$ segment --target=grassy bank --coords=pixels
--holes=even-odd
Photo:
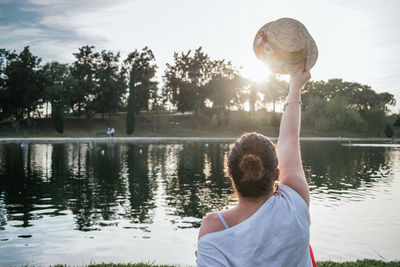
[[[364,260],[360,260],[349,262],[335,262],[329,261],[317,262],[317,267],[400,267],[400,261],[395,261],[387,262],[375,260],[365,259]],[[157,265],[141,263],[135,264],[124,264],[104,263],[102,264],[91,264],[86,266],[91,267],[176,267],[180,265]],[[68,265],[55,265],[55,267],[62,267]]]
[[[383,267],[381,266],[388,267],[399,267],[400,265],[400,261],[394,261],[388,262],[373,260],[366,259],[362,260],[359,260],[351,262],[341,262],[341,263],[329,261],[319,262],[317,264],[318,267]]]
[[[131,135],[126,135],[126,118],[124,114],[104,117],[99,116],[90,119],[73,117],[66,118],[64,124],[64,133],[60,134],[55,131],[51,120],[47,118],[24,120],[18,123],[10,121],[0,123],[0,137],[105,137],[107,128],[112,127],[116,129],[116,136],[121,137],[131,136],[134,137],[237,137],[246,132],[256,131],[268,136],[278,136],[279,132],[279,127],[280,115],[271,113],[258,113],[250,114],[247,112],[237,112],[230,115],[228,120],[221,122],[207,116],[197,117],[193,115],[161,114],[144,114],[136,118],[135,132]],[[380,137],[369,134],[361,134],[348,131],[322,132],[317,132],[303,124],[302,129],[301,136],[306,137],[333,137],[337,136],[356,137]]]

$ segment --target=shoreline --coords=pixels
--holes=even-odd
[[[199,142],[218,142],[229,143],[234,141],[239,137],[31,137],[23,138],[19,137],[17,138],[0,138],[0,143],[176,143]],[[364,141],[365,142],[399,142],[400,138],[364,138],[342,137],[300,137],[300,141],[324,141],[349,142],[347,143]],[[273,141],[277,141],[278,137],[269,137]]]

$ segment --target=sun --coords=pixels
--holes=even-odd
[[[261,82],[267,80],[271,73],[267,65],[256,59],[253,60],[253,59],[246,62],[248,64],[243,64],[243,67],[241,73],[243,77],[251,80],[257,82]]]

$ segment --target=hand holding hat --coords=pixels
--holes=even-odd
[[[310,70],[310,66],[308,58],[306,58],[300,69],[298,69],[295,73],[291,74],[290,85],[291,83],[291,88],[296,88],[300,90],[311,77]]]

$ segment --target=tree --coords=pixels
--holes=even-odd
[[[173,104],[176,105],[179,112],[194,111],[199,114],[200,110],[201,104],[206,99],[204,92],[204,85],[211,79],[210,72],[211,66],[209,56],[202,52],[201,47],[195,50],[193,57],[190,50],[186,53],[177,54],[175,51],[174,56],[174,65],[168,64],[163,77],[164,81],[164,90],[165,100],[169,101]]]
[[[129,89],[134,88],[135,93],[136,105],[136,109],[135,107],[136,114],[139,114],[140,110],[144,110],[148,111],[150,109],[150,105],[156,105],[159,100],[159,97],[157,93],[158,87],[157,88],[158,83],[154,80],[157,66],[154,62],[155,58],[152,50],[145,46],[140,53],[136,50],[128,55],[124,62],[124,66],[125,72],[129,81]]]
[[[245,95],[248,97],[244,97],[243,96],[242,101],[246,99],[247,98],[249,102],[250,112],[251,113],[253,113],[255,110],[255,106],[257,101],[260,100],[259,93],[263,91],[265,89],[263,88],[266,84],[265,83],[252,82],[251,81],[248,87],[248,94]]]
[[[326,113],[326,109],[328,102],[326,100],[319,96],[311,96],[313,97],[302,98],[302,114],[301,118],[302,120],[302,124],[304,124],[314,129],[315,130],[317,121],[322,117],[322,115]]]
[[[132,134],[135,128],[135,114],[139,114],[141,108],[142,109],[149,110],[149,102],[150,100],[154,108],[158,101],[157,88],[157,82],[153,81],[157,67],[154,63],[155,59],[152,51],[148,47],[144,47],[140,53],[136,50],[129,54],[124,61],[123,71],[123,76],[125,76],[128,81],[129,94],[128,99],[127,126],[127,134]]]
[[[54,113],[52,115],[52,119],[54,127],[58,133],[63,133],[64,131],[64,116],[63,112],[65,112],[58,106],[57,106],[53,109]]]
[[[126,88],[123,76],[122,77],[119,68],[119,60],[120,54],[118,53],[115,54],[111,51],[103,50],[100,55],[98,59],[95,75],[96,86],[92,93],[92,100],[86,105],[89,105],[90,109],[97,113],[101,113],[104,119],[104,113],[108,112],[109,113],[115,112],[122,104],[122,98],[126,91]]]
[[[390,125],[386,125],[384,131],[385,135],[390,138],[393,137],[394,133],[391,126]]]
[[[212,68],[210,69],[211,77],[209,81],[205,84],[203,89],[203,93],[206,99],[211,101],[214,109],[219,108],[225,111],[233,107],[237,107],[240,103],[240,96],[244,88],[248,86],[248,81],[239,75],[239,70],[232,65],[231,62],[226,62],[223,60],[211,60],[211,64]]]
[[[324,111],[319,117],[316,123],[316,128],[322,131],[343,130],[347,130],[362,131],[365,127],[365,122],[357,111],[354,109],[349,108],[348,102],[344,99],[338,96],[332,100],[327,102],[326,107]]]
[[[7,65],[7,59],[8,51],[4,49],[0,49],[0,120],[2,120],[10,115],[8,107],[7,102],[6,92],[7,90],[5,86],[5,82],[6,78],[5,69]]]
[[[26,115],[29,119],[31,112],[36,111],[41,102],[43,83],[43,77],[40,68],[41,59],[33,55],[30,50],[29,46],[27,46],[18,54],[14,51],[10,52],[3,49],[0,51],[1,77],[0,83],[1,89],[1,108],[4,113],[9,115],[13,114],[16,120],[23,119]]]
[[[399,128],[400,128],[400,115],[397,115],[397,117],[394,122],[393,125],[394,127]]]
[[[243,88],[247,82],[247,81],[240,76],[237,75],[232,78],[226,77],[215,77],[206,84],[205,87],[206,95],[209,97],[207,98],[212,104],[212,109],[213,113],[216,117],[220,126],[223,120],[227,118],[227,112],[230,108],[235,107],[239,105],[239,97]]]
[[[382,106],[381,109],[383,109],[387,115],[389,112],[388,105],[391,106],[395,106],[396,104],[396,100],[393,95],[387,92],[384,92],[379,94],[381,106]]]
[[[57,62],[52,62],[44,65],[43,68],[43,74],[45,79],[44,88],[44,92],[43,97],[44,101],[49,102],[51,106],[51,117],[55,128],[59,133],[63,133],[64,129],[64,116],[69,107],[71,94],[70,93],[76,85],[76,79],[71,75],[69,66],[66,64],[61,64]]]
[[[309,105],[313,105],[314,104],[314,100],[318,99],[320,101],[326,102],[328,101],[327,92],[325,89],[327,84],[323,81],[310,81],[305,84],[305,85],[301,95],[302,99],[302,110],[305,111],[308,109]]]
[[[264,94],[264,102],[272,102],[273,106],[273,111],[275,114],[276,110],[276,102],[281,101],[287,96],[288,92],[288,86],[289,86],[287,82],[278,79],[277,75],[271,74],[265,86],[261,92],[265,93]]]
[[[136,88],[132,87],[129,94],[128,101],[127,113],[126,130],[127,134],[129,134],[129,135],[133,133],[135,129],[135,122],[136,106],[136,102],[135,89]]]
[[[287,95],[288,91],[288,83],[282,80],[278,79],[277,75],[271,74],[268,79],[268,80],[260,82],[251,82],[250,85],[248,98],[250,106],[250,112],[255,111],[255,106],[257,101],[259,101],[264,105],[272,102],[273,111],[275,114],[276,110],[276,103],[283,100],[286,95]],[[262,102],[258,94],[262,94],[263,96]]]
[[[340,79],[331,79],[327,82],[321,81],[311,81],[306,84],[302,94],[303,108],[306,108],[308,98],[318,97],[328,101],[330,101],[338,96],[345,100],[353,108],[354,108],[362,114],[364,111],[376,109],[385,109],[386,105],[394,105],[395,101],[392,94],[387,93],[377,94],[370,86],[361,84],[354,82],[347,82]]]
[[[394,122],[393,125],[396,127],[400,127],[400,116],[398,116]]]
[[[225,111],[240,104],[240,96],[242,89],[248,85],[248,81],[242,77],[234,69],[229,74],[229,70],[223,70],[222,72],[213,76],[204,87],[204,94],[208,100],[212,103],[212,108],[216,110],[221,110]],[[222,68],[231,68],[230,64],[225,66],[222,66]]]
[[[170,102],[177,107],[178,112],[194,111],[196,114],[200,114],[205,108],[205,103],[208,98],[213,98],[209,95],[216,93],[207,85],[212,79],[234,78],[238,71],[234,68],[230,62],[226,62],[223,60],[211,60],[209,56],[203,52],[201,46],[192,53],[191,49],[186,53],[174,53],[174,65],[168,64],[163,76],[164,84],[163,92],[164,100]]]
[[[97,62],[99,57],[99,53],[94,52],[94,46],[89,46],[87,45],[79,48],[79,52],[73,54],[77,60],[72,64],[71,71],[72,76],[76,79],[77,83],[71,92],[71,107],[74,109],[76,106],[79,118],[82,110],[86,109],[86,113],[88,114],[87,104],[95,90],[97,85],[96,82],[95,77],[97,69]]]
[[[349,129],[353,126],[358,126],[352,129],[357,128],[367,130],[379,136],[386,123],[387,117],[389,110],[388,106],[395,105],[396,102],[393,95],[389,93],[376,93],[370,86],[361,84],[354,82],[346,82],[339,79],[332,79],[327,82],[321,81],[315,81],[307,83],[303,92],[302,97],[304,116],[308,118],[307,121],[318,122],[318,129],[333,129],[338,125],[349,125]],[[328,107],[335,112],[335,115],[328,115]],[[363,122],[362,124],[357,123],[360,116]],[[319,108],[315,109],[315,103],[320,103]],[[355,124],[347,124],[354,119]],[[364,123],[364,127],[360,127],[358,127]],[[341,107],[333,109],[334,106]],[[327,115],[330,119],[326,121]],[[340,105],[338,101],[342,102]],[[358,115],[354,114],[356,111]]]

